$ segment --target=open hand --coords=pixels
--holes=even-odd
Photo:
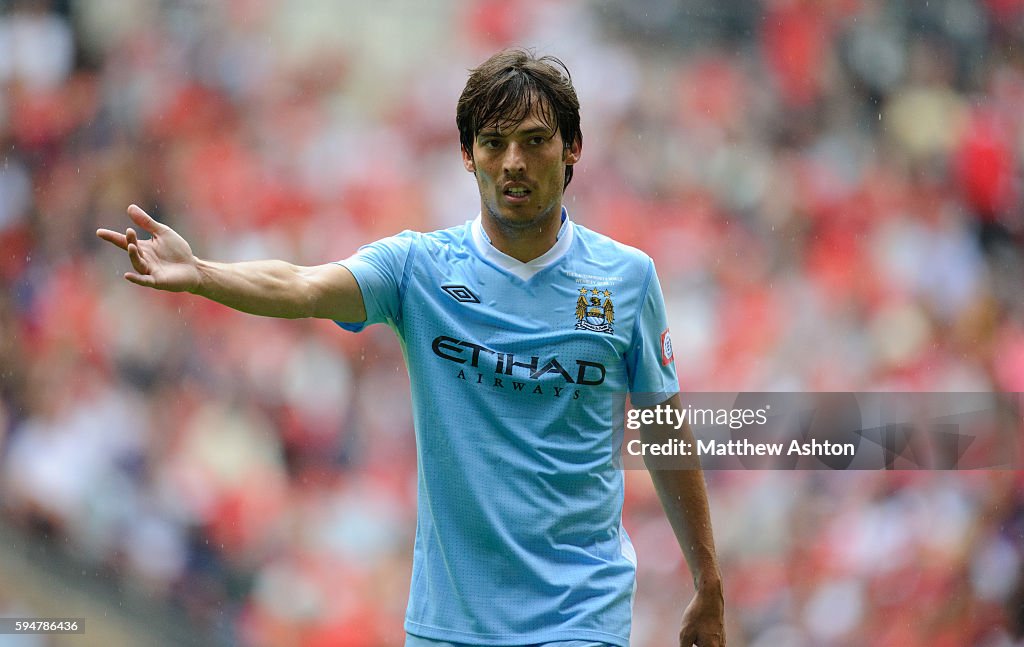
[[[126,211],[135,225],[150,234],[151,238],[139,241],[135,230],[129,226],[124,234],[106,229],[97,229],[98,237],[111,243],[127,252],[134,270],[124,274],[124,278],[133,283],[152,288],[176,292],[193,291],[198,288],[201,279],[196,260],[188,243],[171,228],[156,221],[133,203]]]

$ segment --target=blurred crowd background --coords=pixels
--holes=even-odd
[[[381,647],[400,645],[414,530],[415,462],[407,379],[397,342],[382,325],[354,336],[325,321],[278,321],[246,316],[195,298],[147,291],[122,280],[128,259],[94,237],[96,227],[124,228],[133,201],[182,233],[201,257],[224,260],[276,257],[310,265],[346,257],[361,244],[407,229],[427,230],[465,222],[479,210],[475,184],[461,167],[453,110],[469,69],[504,46],[527,45],[565,60],[581,97],[584,153],[566,197],[572,218],[652,254],[664,285],[683,390],[1024,392],[1022,163],[1024,148],[1024,0],[892,0],[398,1],[0,0],[0,517],[20,543],[43,543],[72,561],[63,576],[69,589],[88,576],[127,600],[144,599],[212,645]],[[965,472],[708,472],[713,518],[727,595],[730,646],[1005,647],[1024,644],[1024,476],[1016,471]],[[628,472],[626,522],[640,557],[633,646],[670,646],[691,589],[685,566],[645,472]],[[2,581],[0,612],[26,611],[17,582]]]

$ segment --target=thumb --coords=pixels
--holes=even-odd
[[[124,273],[124,278],[130,282],[145,287],[156,288],[156,280],[150,275],[142,275],[132,272]]]

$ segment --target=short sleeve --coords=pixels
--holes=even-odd
[[[632,403],[637,406],[652,406],[665,401],[679,390],[662,290],[654,266],[651,261],[643,302],[630,347],[626,355],[627,372]]]
[[[354,332],[359,332],[369,325],[377,323],[397,322],[400,318],[405,269],[413,253],[416,232],[407,231],[360,247],[354,255],[336,263],[350,270],[360,287],[367,316],[365,321],[356,323],[336,322],[341,328]]]

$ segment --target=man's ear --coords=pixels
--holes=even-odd
[[[565,147],[563,156],[564,158],[565,164],[570,165],[576,164],[580,158],[582,150],[582,145],[581,138],[577,137],[571,145]]]
[[[465,169],[469,172],[475,173],[475,163],[472,156],[471,152],[464,147],[461,148],[462,157]]]

